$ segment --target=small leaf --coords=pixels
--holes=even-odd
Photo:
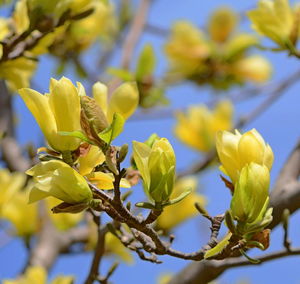
[[[88,208],[88,204],[87,203],[71,204],[64,202],[63,202],[58,205],[54,207],[51,209],[53,213],[77,213],[81,212],[87,208]]]
[[[136,70],[136,77],[138,80],[142,80],[143,78],[152,74],[154,70],[155,66],[155,56],[152,45],[148,44],[146,44],[141,52],[139,57],[138,60]]]
[[[181,201],[186,197],[192,192],[192,189],[188,188],[190,189],[188,189],[180,194],[177,198],[167,201],[169,202],[163,203],[163,206],[166,206],[173,205]]]
[[[231,238],[232,234],[230,233],[228,233],[216,246],[211,249],[207,250],[204,255],[204,258],[207,259],[222,252],[225,247],[229,244],[229,239]]]
[[[241,249],[239,250],[242,255],[248,259],[251,263],[256,264],[260,263],[261,261],[257,259],[254,259],[249,256]]]
[[[80,131],[67,132],[63,131],[59,131],[58,134],[64,136],[75,137],[80,139],[90,144],[95,145],[95,143],[90,140]]]
[[[257,241],[247,241],[246,246],[246,247],[250,248],[254,248],[254,247],[258,248],[262,250],[265,250],[265,248],[263,244]]]
[[[104,141],[108,144],[110,145],[113,139],[114,140],[123,130],[123,129],[125,121],[123,117],[120,114],[116,113],[115,113],[113,117],[113,120],[110,126],[103,130],[102,132],[98,133],[99,138]]]
[[[156,206],[150,203],[146,202],[139,202],[135,204],[136,207],[148,209],[156,209]]]
[[[115,76],[125,81],[133,81],[134,79],[134,75],[130,72],[124,69],[112,68],[112,67],[107,69],[107,73],[111,75]]]
[[[231,232],[234,234],[236,233],[236,230],[234,222],[230,211],[228,211],[230,210],[226,211],[225,216],[225,223],[228,228],[230,231]]]

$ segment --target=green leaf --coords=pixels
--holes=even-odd
[[[229,244],[229,239],[231,238],[232,234],[229,232],[216,246],[211,249],[207,250],[204,255],[204,258],[207,259],[218,254],[222,252],[225,247]]]
[[[135,204],[136,207],[148,209],[156,209],[156,206],[151,203],[147,202],[139,202]]]
[[[105,142],[110,145],[111,143],[123,130],[124,125],[125,121],[123,117],[120,114],[116,113],[115,113],[113,117],[113,120],[110,126],[103,130],[102,132],[98,133],[99,138]]]
[[[247,241],[246,246],[247,247],[251,247],[249,248],[254,247],[261,249],[261,250],[265,250],[265,248],[263,244],[257,241]]]
[[[239,250],[242,255],[248,259],[251,263],[256,264],[260,263],[261,261],[257,259],[254,259],[249,256],[241,249]]]
[[[225,216],[225,223],[228,228],[230,231],[231,232],[234,234],[236,233],[236,230],[232,215],[230,211],[228,211],[230,210],[226,211]]]
[[[120,69],[111,67],[107,69],[107,73],[111,75],[115,76],[125,81],[133,81],[135,79],[133,74],[129,71],[124,69]]]
[[[136,70],[136,76],[137,80],[143,80],[144,77],[147,76],[151,75],[153,73],[155,66],[155,62],[156,60],[154,52],[152,45],[148,44],[146,44],[141,52],[139,57],[138,60]]]
[[[80,131],[67,132],[63,131],[59,131],[58,134],[64,136],[75,137],[80,139],[90,144],[95,145],[95,143],[90,140]]]
[[[177,198],[167,201],[169,202],[163,203],[163,206],[166,206],[173,205],[181,201],[186,197],[192,192],[192,189],[190,188],[180,194]]]

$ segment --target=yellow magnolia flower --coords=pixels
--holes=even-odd
[[[65,163],[61,161],[57,160],[50,160],[52,161],[42,162],[36,165],[30,169],[26,172],[28,175],[33,176],[34,181],[34,185],[31,190],[29,198],[29,202],[34,202],[40,200],[49,196],[55,197],[65,202],[70,204],[83,203],[88,203],[92,198],[92,193],[86,181],[83,176],[82,176],[71,167]]]
[[[136,83],[134,82],[128,82],[124,83],[115,90],[108,101],[108,92],[107,88],[103,83],[98,82],[93,85],[93,96],[96,101],[103,111],[107,117],[108,121],[111,122],[113,117],[114,113],[118,113],[122,115],[124,119],[128,119],[135,111],[138,105],[139,99],[139,95]]]
[[[4,206],[13,199],[14,195],[22,189],[25,183],[26,179],[26,178],[25,174],[17,172],[11,173],[6,169],[0,169],[0,218],[2,215],[2,211]]]
[[[206,200],[204,196],[196,193],[197,187],[197,182],[196,178],[192,177],[186,177],[180,179],[175,182],[174,188],[170,198],[173,199],[175,198],[188,189],[188,188],[192,190],[192,192],[180,202],[171,206],[166,207],[163,212],[157,220],[156,224],[158,228],[163,230],[168,231],[188,219],[198,214],[199,214],[194,205],[197,201],[203,208],[206,204]]]
[[[12,60],[5,61],[1,63],[0,64],[0,78],[7,80],[8,86],[12,91],[16,91],[20,88],[29,87],[30,83],[30,80],[36,68],[37,63],[33,60],[23,57],[22,57]]]
[[[16,280],[5,280],[4,279],[3,284],[46,284],[47,282],[47,274],[46,270],[42,267],[36,266],[32,266],[27,268],[25,272],[21,277]],[[70,276],[58,276],[50,283],[53,284],[72,284],[74,280],[74,278]]]
[[[182,21],[175,24],[172,28],[171,35],[168,41],[165,46],[165,52],[170,61],[173,70],[182,74],[188,75],[193,73],[201,67],[201,63],[207,59],[210,54],[210,48],[208,44],[205,40],[203,35],[201,31],[190,23]]]
[[[272,68],[269,62],[263,57],[259,56],[255,55],[257,56],[253,56],[247,57],[236,62],[233,66],[233,73],[238,77],[259,83],[262,83],[266,81],[270,78],[272,72]]]
[[[223,7],[218,9],[214,12],[210,18],[208,28],[211,37],[214,41],[222,43],[222,42],[226,41],[235,28],[237,23],[237,17],[236,13],[229,8],[225,7]]]
[[[259,33],[268,37],[274,41],[281,46],[287,47],[286,46],[289,41],[293,31],[296,18],[295,12],[290,8],[288,0],[276,0],[272,1],[268,0],[260,0],[257,8],[248,12],[248,16],[252,23],[252,27]]]
[[[58,230],[65,231],[77,225],[83,218],[83,212],[77,213],[76,214],[72,213],[65,213],[53,214],[50,210],[61,203],[61,201],[53,197],[48,197],[46,200],[46,204],[49,210],[49,217],[51,218],[52,222]]]
[[[62,136],[57,133],[60,131],[65,131],[69,132],[81,130],[80,123],[80,100],[77,89],[68,78],[63,77],[58,81],[52,78],[50,82],[50,94],[43,95],[33,89],[25,88],[19,90],[19,93],[27,106],[34,116],[37,121],[49,144],[54,150],[62,152],[67,151],[71,151],[77,149],[80,143],[78,138]]]
[[[165,138],[161,138],[154,141],[152,147],[150,147],[144,143],[133,141],[133,157],[135,161],[137,167],[141,175],[143,180],[143,184],[145,192],[149,198],[157,203],[162,203],[169,200],[171,194],[172,194],[175,176],[176,159],[174,151],[169,141]]]
[[[270,175],[268,167],[251,162],[251,163],[245,165],[242,169],[234,190],[234,192],[230,207],[233,218],[241,222],[245,222],[250,223],[260,221],[256,219],[260,216],[263,217],[265,212],[268,205],[269,199],[268,192],[270,181]]]
[[[256,130],[257,129],[253,129],[241,135],[236,129],[235,134],[225,131],[221,131],[217,133],[216,140],[216,146],[218,154],[221,164],[222,164],[220,168],[225,174],[229,176],[234,185],[237,181],[241,171],[244,166],[252,162],[260,165],[264,165],[270,170],[272,167],[274,156],[271,147],[267,144],[261,136]]]
[[[187,114],[180,112],[177,115],[177,124],[174,130],[176,136],[185,144],[197,150],[205,152],[211,150],[214,146],[216,132],[220,130],[228,130],[232,128],[232,117],[233,107],[230,101],[222,101],[218,103],[213,111],[211,111],[204,105],[197,106],[193,106],[188,108]]]
[[[33,234],[37,231],[38,227],[38,211],[37,204],[28,204],[28,200],[29,190],[22,190],[24,191],[19,191],[15,193],[11,200],[3,206],[2,217],[10,221],[14,225],[17,235],[25,237]]]

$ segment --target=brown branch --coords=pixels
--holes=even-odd
[[[105,236],[107,232],[107,228],[105,225],[102,229],[101,227],[100,218],[99,216],[94,216],[94,221],[97,226],[97,242],[91,267],[88,275],[87,278],[84,283],[87,284],[93,284],[96,279],[100,278],[99,269],[101,261],[105,251]]]

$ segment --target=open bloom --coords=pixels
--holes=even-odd
[[[145,192],[150,199],[158,203],[161,203],[168,200],[172,192],[175,178],[175,173],[176,159],[173,148],[169,142],[166,138],[160,138],[155,141],[151,147],[150,147],[144,143],[133,141],[133,156],[137,167],[142,177]]]
[[[177,113],[177,118],[178,122],[174,130],[175,134],[182,142],[191,147],[200,151],[209,151],[214,145],[216,132],[220,130],[228,130],[232,128],[232,117],[233,107],[230,101],[222,101],[218,103],[213,111],[210,111],[205,105],[193,106],[188,108],[187,115],[181,112]]]
[[[60,152],[76,150],[80,143],[79,138],[62,136],[57,133],[60,131],[65,131],[69,132],[81,130],[80,123],[80,101],[77,89],[68,78],[63,77],[58,81],[52,78],[50,82],[50,93],[43,95],[33,89],[25,88],[19,90],[19,93],[27,106],[35,118],[47,140],[50,146],[55,150]]]
[[[30,169],[26,172],[28,175],[33,176],[34,181],[34,185],[30,192],[29,201],[34,202],[47,197],[52,196],[57,198],[67,203],[72,204],[81,203],[85,203],[89,202],[92,198],[92,193],[86,181],[83,176],[82,176],[71,167],[65,163],[61,161],[55,160],[45,162],[41,162]]]
[[[271,147],[267,144],[261,136],[256,130],[257,129],[253,129],[241,135],[236,129],[235,134],[225,131],[221,131],[217,133],[216,140],[216,146],[219,158],[222,164],[220,168],[225,174],[229,176],[234,185],[238,179],[240,172],[244,166],[252,162],[260,165],[264,165],[270,170],[272,167],[274,156]]]

